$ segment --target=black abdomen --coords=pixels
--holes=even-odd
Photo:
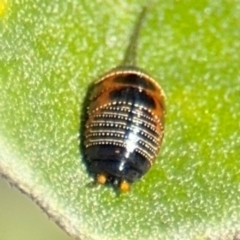
[[[156,158],[163,136],[164,104],[163,93],[159,85],[153,79],[139,71],[135,70],[121,70],[111,72],[99,81],[94,84],[88,114],[85,136],[85,151],[87,159],[90,164],[90,170],[95,174],[102,174],[106,176],[108,180],[132,182],[139,178],[146,173]]]

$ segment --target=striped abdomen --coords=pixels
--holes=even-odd
[[[154,161],[158,153],[163,136],[164,112],[164,99],[163,92],[158,84],[152,78],[138,70],[129,70],[125,69],[112,72],[94,84],[89,107],[85,135],[85,151],[87,159],[90,163],[90,169],[95,174],[104,174],[109,180],[120,181],[124,180],[131,182],[139,178],[146,173]]]

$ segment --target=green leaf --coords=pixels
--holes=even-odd
[[[118,196],[111,188],[104,187],[90,188],[86,186],[92,180],[86,171],[79,148],[80,112],[89,83],[121,62],[134,23],[143,5],[137,1],[100,2],[72,1],[0,1],[1,32],[0,30],[0,169],[5,177],[37,202],[57,223],[71,235],[81,239],[139,239],[212,239],[219,236],[230,236],[240,229],[239,189],[240,173],[240,77],[239,73],[240,55],[240,17],[239,13],[240,2],[232,0],[224,1],[156,1],[149,12],[141,33],[138,55],[139,65],[156,78],[166,93],[167,116],[165,137],[160,154],[155,164],[146,176],[133,185],[130,193]]]

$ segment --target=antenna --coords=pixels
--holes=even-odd
[[[134,26],[130,39],[130,41],[126,50],[124,58],[122,62],[122,65],[127,66],[134,66],[136,65],[137,47],[138,40],[141,28],[147,12],[148,8],[145,6],[144,6]]]

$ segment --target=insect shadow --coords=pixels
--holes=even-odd
[[[90,162],[87,160],[85,152],[85,148],[84,144],[85,138],[85,131],[86,125],[88,118],[88,107],[90,103],[90,97],[94,86],[93,81],[92,83],[88,85],[86,93],[84,97],[83,102],[80,108],[80,112],[79,119],[80,117],[79,136],[79,148],[80,154],[82,157],[82,161],[84,164],[86,168],[88,174],[93,177],[94,176],[91,172],[90,167]]]

